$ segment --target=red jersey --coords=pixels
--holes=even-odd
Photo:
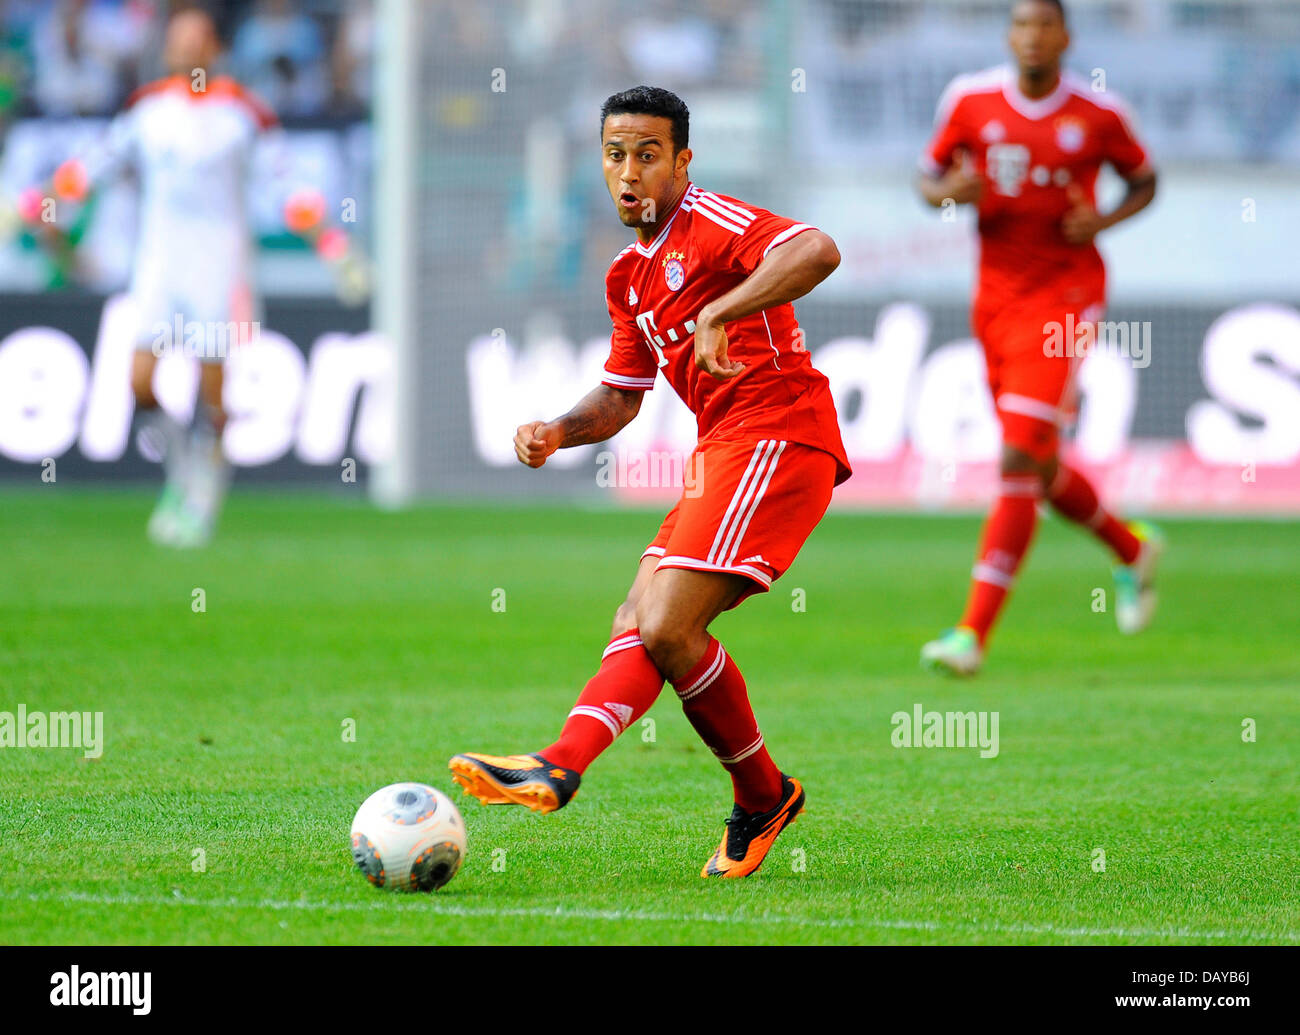
[[[924,171],[940,176],[964,152],[985,183],[978,209],[978,228],[981,242],[977,307],[1000,307],[1010,301],[1045,294],[1068,305],[1101,302],[1104,298],[1104,266],[1095,244],[1071,245],[1061,231],[1062,218],[1071,205],[1067,189],[1073,183],[1095,204],[1094,187],[1102,162],[1108,162],[1125,178],[1134,178],[1148,169],[1148,158],[1122,102],[1107,92],[1095,92],[1089,83],[1065,71],[1055,89],[1042,99],[1028,99],[1019,90],[1016,71],[1008,65],[957,77],[940,97],[933,139],[920,160]]]
[[[659,371],[696,416],[700,441],[784,440],[812,446],[833,455],[837,463],[836,485],[851,475],[828,382],[813,366],[789,302],[726,324],[729,359],[746,364],[743,373],[722,382],[695,366],[693,331],[700,310],[744,281],[772,249],[811,227],[689,184],[681,201],[651,244],[633,243],[617,255],[606,276],[606,302],[614,326],[603,383],[621,389],[650,390]]]

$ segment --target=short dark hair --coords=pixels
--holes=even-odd
[[[671,123],[671,136],[674,154],[687,147],[689,140],[689,111],[685,103],[675,94],[665,89],[642,85],[615,94],[606,99],[601,108],[601,133],[608,116],[620,114],[642,114],[668,118]]]
[[[1064,5],[1063,0],[1037,0],[1037,2],[1043,2],[1055,7],[1058,11],[1061,17],[1063,23],[1068,22],[1067,14]],[[1021,0],[1014,0],[1012,5],[1014,9],[1015,3],[1021,2]]]

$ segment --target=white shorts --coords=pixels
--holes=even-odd
[[[133,277],[130,293],[136,312],[136,349],[153,351],[157,355],[176,350],[204,362],[223,362],[233,348],[255,337],[261,308],[245,270],[233,263],[206,261],[189,256],[186,269],[166,269],[158,262],[143,262]]]

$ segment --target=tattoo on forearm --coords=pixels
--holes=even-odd
[[[603,386],[586,395],[571,411],[557,420],[562,433],[562,448],[600,442],[610,438],[624,427],[636,411],[639,393]]]

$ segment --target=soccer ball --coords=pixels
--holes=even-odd
[[[407,782],[389,785],[371,794],[358,809],[351,827],[352,856],[356,865],[371,884],[390,890],[431,891],[443,886],[455,876],[465,855],[467,842],[463,819],[453,802],[440,791],[421,783]]]

